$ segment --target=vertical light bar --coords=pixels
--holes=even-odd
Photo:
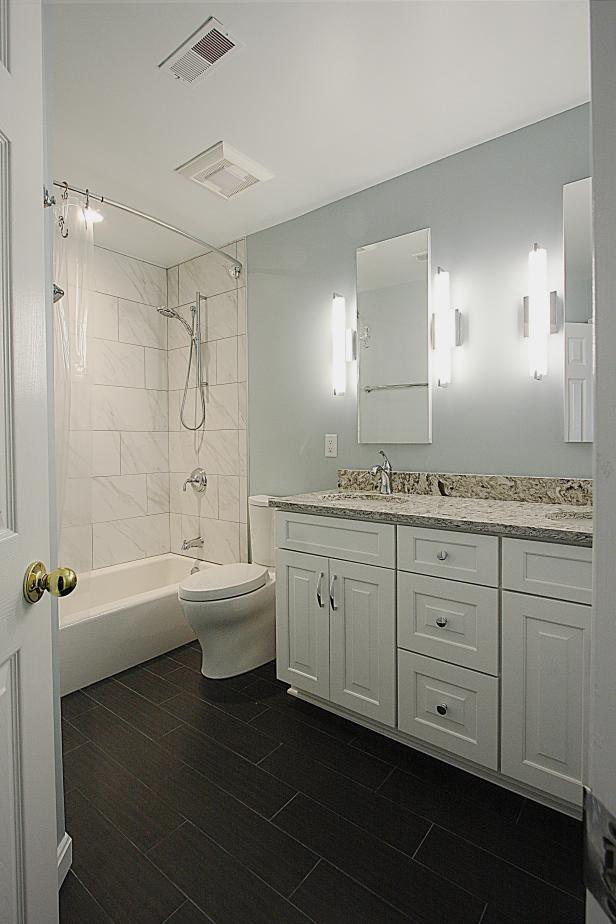
[[[453,314],[451,310],[450,287],[450,274],[439,266],[434,281],[434,291],[433,289],[435,325],[434,333],[435,337],[435,361],[437,382],[439,386],[446,386],[451,383],[453,336]]]
[[[344,395],[346,390],[346,304],[345,297],[334,293],[332,300],[332,374],[333,392],[335,396]]]
[[[538,380],[548,374],[548,343],[550,331],[550,296],[548,288],[547,259],[547,251],[535,244],[529,254],[528,271],[528,362],[530,376]]]

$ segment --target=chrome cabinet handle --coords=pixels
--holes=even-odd
[[[439,628],[443,628],[447,626],[448,622],[448,618],[440,616],[442,617],[440,617],[436,618],[436,624]]]
[[[436,709],[437,713],[442,716],[445,716],[448,710],[448,708],[447,704],[437,704]]]
[[[448,552],[444,549],[443,549],[438,552],[436,558],[440,561],[444,561],[446,560],[448,556]]]
[[[333,574],[330,584],[330,589],[329,591],[331,608],[335,612],[338,608],[335,602],[335,583],[337,579],[337,575]]]
[[[322,581],[324,577],[324,572],[320,571],[318,579],[316,589],[316,596],[317,602],[319,607],[322,608],[324,604],[323,603],[321,593],[322,585]]]

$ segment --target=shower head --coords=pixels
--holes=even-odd
[[[64,290],[56,284],[54,282],[53,287],[53,300],[54,304],[63,298],[65,294]]]
[[[185,320],[175,309],[165,306],[161,306],[156,309],[158,313],[165,317],[175,319],[179,321],[183,324],[189,335],[189,337],[193,338],[193,331]]]

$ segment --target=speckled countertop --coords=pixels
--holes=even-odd
[[[557,542],[592,547],[592,508],[563,504],[406,494],[395,494],[388,498],[366,492],[333,490],[270,499],[270,505],[278,509],[310,514],[387,522],[407,525],[458,530],[499,536]]]

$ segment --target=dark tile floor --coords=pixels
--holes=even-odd
[[[195,643],[63,698],[63,723],[67,829],[74,840],[74,865],[61,891],[61,924],[301,924],[397,924],[408,921],[429,924],[574,924],[585,919],[581,878],[581,827],[577,822],[287,695],[271,664],[229,681],[209,681],[201,676],[199,649]]]

